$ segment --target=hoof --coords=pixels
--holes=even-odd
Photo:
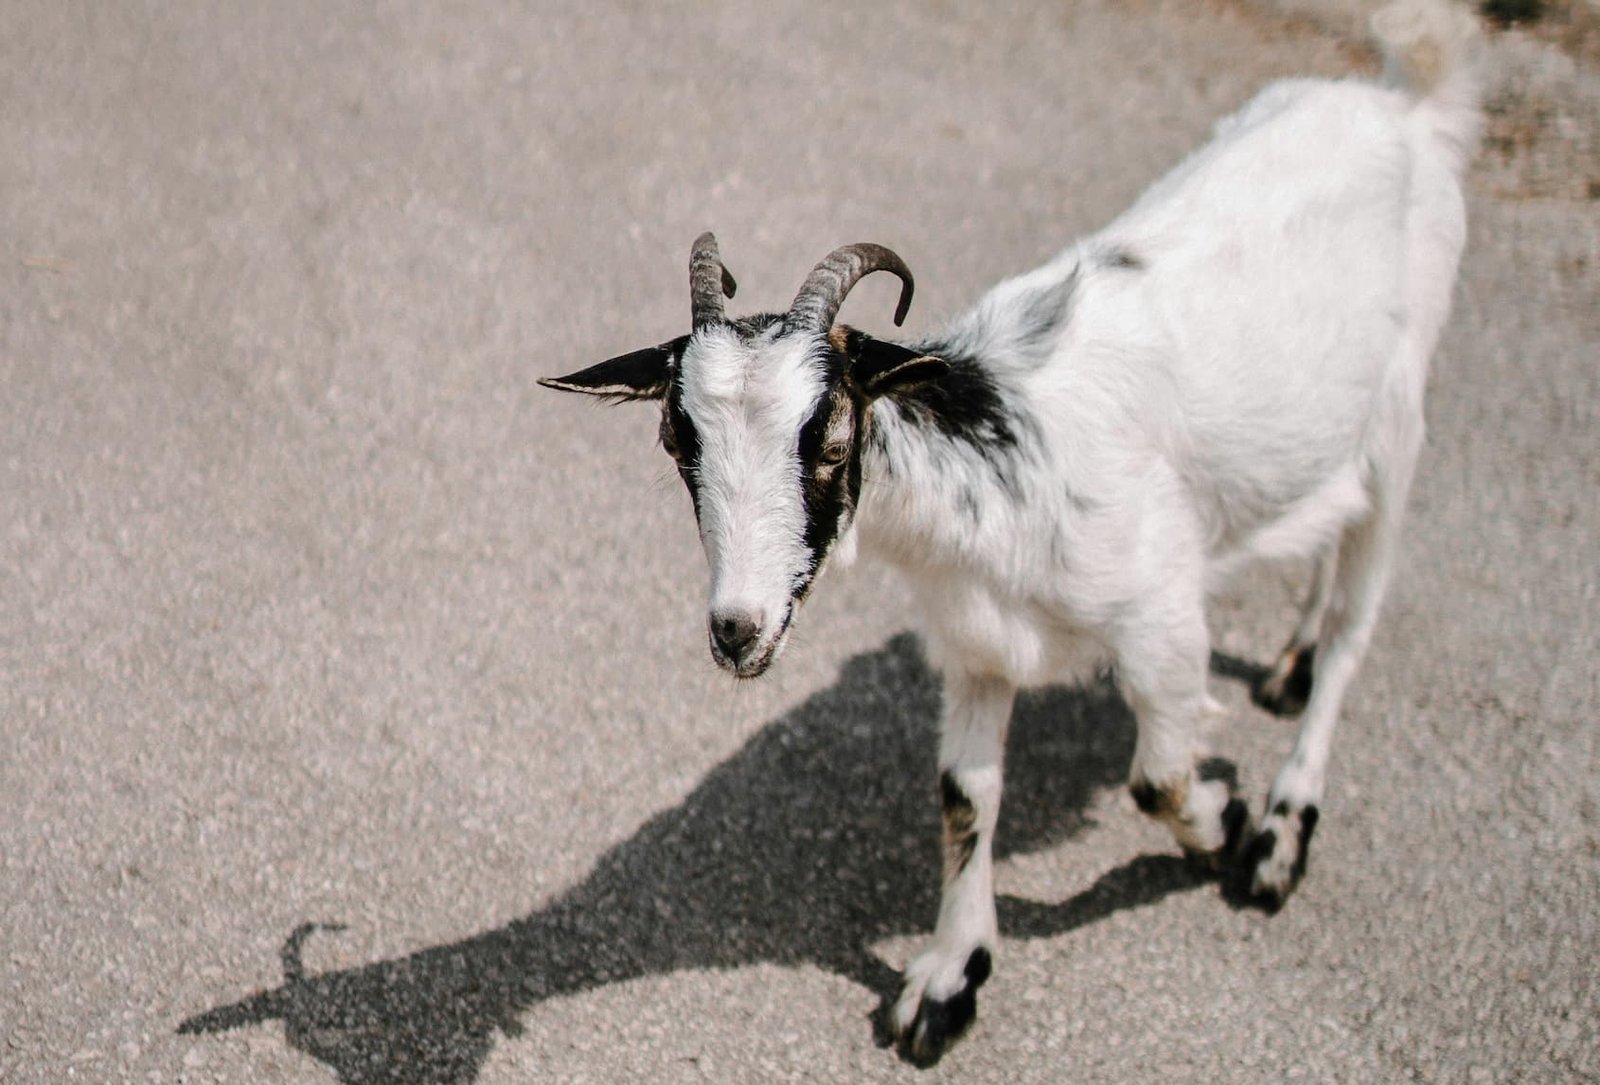
[[[937,1063],[952,1044],[966,1032],[976,1015],[976,993],[992,972],[992,956],[988,948],[980,946],[971,951],[953,983],[937,984],[941,961],[932,954],[923,954],[908,968],[905,987],[892,1012],[893,1032],[903,1056],[916,1065],[924,1067]],[[935,995],[936,990],[946,986],[950,988]]]
[[[1271,671],[1252,691],[1252,699],[1260,708],[1282,717],[1298,716],[1308,703],[1312,688],[1315,644],[1287,650]]]
[[[1247,895],[1251,902],[1273,913],[1280,909],[1304,877],[1309,846],[1319,818],[1318,808],[1313,804],[1296,809],[1286,800],[1276,803],[1245,850],[1241,872],[1248,880]]]
[[[1211,851],[1202,851],[1185,847],[1184,852],[1187,859],[1198,868],[1211,873],[1220,874],[1235,868],[1243,851],[1251,838],[1251,819],[1246,802],[1236,796],[1230,798],[1221,815],[1224,835],[1222,848]]]
[[[1167,825],[1179,845],[1187,855],[1217,866],[1232,852],[1249,820],[1246,807],[1233,793],[1231,778],[1208,778],[1193,776],[1158,786],[1137,778],[1130,784],[1130,792],[1141,811]]]

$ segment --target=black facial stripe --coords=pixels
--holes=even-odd
[[[798,455],[803,471],[812,472],[818,466],[830,432],[835,429],[835,423],[841,413],[849,411],[851,407],[848,397],[837,391],[829,391],[823,395],[811,416],[801,428],[798,445]]]
[[[677,464],[679,472],[689,490],[697,521],[699,517],[699,489],[698,468],[701,448],[696,428],[681,404],[681,386],[674,381],[664,406],[665,414],[663,424],[670,429],[678,450]]]
[[[808,565],[796,589],[797,597],[804,597],[827,550],[835,540],[842,521],[856,505],[860,488],[860,430],[865,407],[836,384],[821,399],[812,415],[802,427],[797,448],[801,474],[801,484],[806,516],[805,543],[809,556]],[[823,465],[821,460],[830,432],[838,432],[841,413],[850,417],[850,450],[844,461],[835,465]]]

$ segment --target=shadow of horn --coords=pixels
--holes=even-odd
[[[302,948],[311,935],[319,931],[337,932],[347,929],[345,924],[309,922],[298,926],[287,938],[280,952],[284,981],[281,987],[258,993],[238,1002],[191,1017],[181,1022],[177,1029],[180,1034],[216,1033],[273,1019],[285,1018],[291,1003],[293,990],[306,980]]]

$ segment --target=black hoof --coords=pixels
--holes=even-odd
[[[1248,803],[1236,796],[1230,799],[1223,812],[1222,816],[1226,837],[1223,850],[1223,856],[1230,860],[1237,855],[1243,844],[1250,827]]]
[[[1307,868],[1309,846],[1319,819],[1318,807],[1310,805],[1297,812],[1291,810],[1286,802],[1279,802],[1271,812],[1264,828],[1242,850],[1231,895],[1237,903],[1258,908],[1272,915],[1280,910],[1303,879]],[[1293,847],[1292,857],[1286,850]]]
[[[1291,888],[1298,885],[1303,878],[1307,868],[1309,846],[1319,820],[1320,815],[1318,807],[1314,805],[1308,805],[1300,813],[1300,830],[1296,856],[1291,869]]]
[[[913,1064],[925,1068],[936,1064],[952,1044],[966,1032],[976,1016],[976,993],[992,972],[992,958],[988,949],[981,946],[972,951],[964,967],[964,987],[946,999],[923,998],[916,1016],[904,1039],[903,1055]]]
[[[1236,867],[1250,837],[1251,821],[1247,803],[1237,796],[1230,798],[1221,815],[1221,819],[1225,835],[1223,845],[1216,852],[1201,852],[1184,848],[1185,855],[1189,862],[1201,871],[1225,875]]]
[[[1312,688],[1315,645],[1307,645],[1294,651],[1279,662],[1267,676],[1254,686],[1251,698],[1260,708],[1282,717],[1298,716],[1308,704]]]

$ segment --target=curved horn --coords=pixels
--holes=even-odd
[[[690,263],[690,277],[692,324],[695,329],[724,319],[722,296],[733,297],[736,290],[735,280],[722,264],[716,240],[712,232],[708,231],[697,237],[691,250]]]
[[[790,316],[797,322],[822,330],[830,328],[846,296],[861,278],[875,271],[890,271],[900,279],[902,288],[894,319],[897,326],[902,324],[909,308],[914,288],[914,280],[908,267],[898,255],[886,247],[870,243],[860,243],[837,248],[817,265],[802,285],[790,309]]]

